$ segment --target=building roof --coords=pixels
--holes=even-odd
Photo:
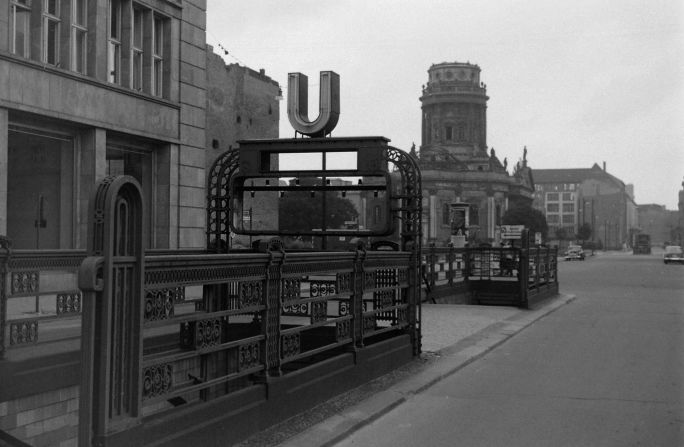
[[[591,168],[548,169],[533,169],[535,183],[539,184],[550,183],[581,183],[586,180],[591,179],[606,179],[613,182],[620,187],[625,187],[624,183],[619,179],[605,171],[595,163]]]

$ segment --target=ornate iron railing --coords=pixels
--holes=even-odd
[[[12,250],[10,239],[2,237],[0,252],[0,357],[6,357],[9,350],[32,347],[39,343],[44,344],[78,339],[80,335],[80,327],[82,294],[77,284],[77,272],[86,252],[75,250]]]
[[[413,289],[412,252],[400,251],[367,251],[360,247],[354,251],[285,253],[279,240],[273,239],[264,252],[203,254],[143,253],[141,197],[137,183],[129,177],[107,178],[99,187],[90,214],[102,217],[94,221],[89,251],[79,270],[79,285],[84,294],[82,354],[84,367],[81,391],[80,437],[96,441],[141,422],[143,418],[180,405],[206,402],[327,359],[396,336],[411,335],[412,343],[419,344],[419,303]]]

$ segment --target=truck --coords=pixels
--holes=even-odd
[[[635,235],[635,238],[633,248],[633,254],[651,254],[651,247],[650,236],[651,235],[647,234],[640,233]]]

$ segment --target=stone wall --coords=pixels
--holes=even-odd
[[[78,386],[71,386],[0,403],[0,429],[8,433],[12,436],[36,447],[48,446],[53,447],[77,447],[78,426],[79,390]]]

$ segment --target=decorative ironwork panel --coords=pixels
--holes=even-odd
[[[367,315],[363,317],[363,331],[366,332],[370,332],[375,330],[377,325],[376,320],[376,316],[374,315]]]
[[[408,321],[408,309],[406,308],[401,308],[397,310],[397,322],[400,323],[407,323]]]
[[[400,284],[404,284],[408,282],[408,275],[409,277],[408,269],[404,268],[401,268],[397,270],[397,279]]]
[[[312,324],[321,321],[325,321],[327,318],[327,300],[322,302],[315,302],[311,303],[311,317],[310,319]]]
[[[338,273],[336,278],[337,282],[337,289],[338,293],[350,293],[352,290],[352,274],[349,272],[345,273]]]
[[[300,353],[301,349],[301,339],[299,333],[292,333],[294,334],[281,335],[281,355],[283,359],[294,356]]]
[[[336,293],[336,280],[310,280],[310,297],[319,297],[333,295]]]
[[[222,342],[222,319],[208,319],[206,320],[193,321],[181,323],[180,328],[180,343],[183,348],[199,349],[217,345]]]
[[[373,292],[374,300],[373,299],[375,309],[380,309],[390,307],[394,304],[395,294],[395,290],[384,290],[380,291]]]
[[[10,323],[10,346],[23,344],[36,343],[38,340],[38,320],[31,320],[29,321],[25,321],[14,323]]]
[[[300,303],[298,304],[284,305],[282,308],[282,314],[290,316],[309,316],[309,303]]]
[[[39,271],[25,271],[23,272],[12,272],[11,277],[11,294],[20,294],[37,292],[39,287]]]
[[[341,316],[345,316],[350,315],[350,300],[339,300],[338,303],[338,315]],[[368,302],[363,300],[362,307],[363,312],[366,312],[368,309]]]
[[[240,309],[253,306],[261,306],[264,302],[264,286],[262,281],[241,281],[239,295]]]
[[[239,346],[238,353],[238,369],[239,371],[251,368],[259,365],[260,361],[260,347],[258,342],[248,344]]]
[[[351,338],[351,320],[340,321],[336,322],[336,341],[340,342],[339,341]]]
[[[375,288],[376,282],[376,276],[375,271],[367,271],[369,272],[364,272],[364,289],[370,289]]]
[[[149,367],[143,369],[143,399],[147,399],[168,393],[173,387],[173,364],[162,364]]]
[[[161,289],[159,290],[147,290],[145,296],[145,302],[144,317],[145,321],[165,320],[174,316],[174,308],[175,298],[174,289]]]
[[[66,293],[57,295],[56,304],[56,309],[57,315],[69,314],[74,313],[81,313],[81,292],[75,292],[73,293]]]
[[[282,298],[285,300],[295,299],[301,297],[301,279],[297,278],[287,278],[282,280]]]

